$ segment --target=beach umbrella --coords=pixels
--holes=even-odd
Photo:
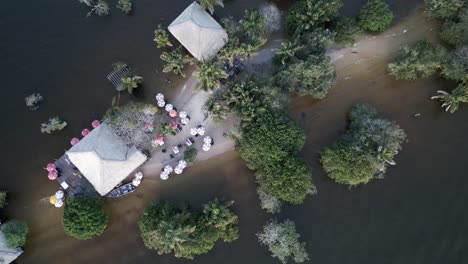
[[[157,102],[158,107],[164,107],[166,105],[164,100],[161,100]]]
[[[189,123],[190,119],[186,117],[187,118],[182,118],[181,121],[181,123],[185,125]]]
[[[190,134],[194,136],[198,134],[198,129],[196,128],[191,128],[190,130]]]
[[[183,171],[183,169],[178,167],[176,167],[174,171],[176,174],[181,174]]]
[[[164,137],[162,135],[158,135],[157,137],[156,135],[156,141],[164,141]]]
[[[186,118],[187,116],[187,112],[183,111],[182,110],[179,114],[180,117],[182,118]]]
[[[197,130],[198,134],[202,136],[205,134],[205,128],[203,127],[199,127]]]
[[[79,142],[79,139],[75,137],[71,139],[70,143],[72,146],[75,145]]]
[[[57,171],[53,170],[55,171],[51,171],[48,173],[48,177],[50,180],[54,180],[56,179],[58,175]]]
[[[164,172],[168,173],[168,174],[172,172],[173,170],[173,169],[170,165],[166,165],[164,168]]]
[[[51,172],[49,171],[54,171],[56,169],[56,165],[53,163],[48,163],[46,168],[47,170],[47,171]]]
[[[164,99],[164,95],[162,93],[158,93],[155,98],[156,98],[157,101],[163,101]]]
[[[64,192],[62,190],[58,190],[55,194],[55,197],[58,199],[62,199],[64,196]]]
[[[133,178],[132,185],[136,187],[140,185],[141,184],[141,180],[135,178],[134,180]]]
[[[178,166],[183,167],[181,168],[185,168],[187,166],[187,162],[184,160],[180,160],[178,164]]]
[[[166,180],[170,177],[168,177],[168,173],[162,172],[161,171],[160,177],[162,180]]]
[[[177,117],[177,111],[173,110],[171,110],[169,111],[169,115],[172,119],[173,118]]]
[[[165,110],[168,112],[172,110],[173,110],[173,105],[171,104],[166,104],[165,106]]]
[[[63,204],[63,200],[59,199],[55,202],[54,206],[55,204],[55,207],[59,208],[63,206],[64,202]]]
[[[170,127],[175,130],[176,128],[177,130],[178,126],[176,122],[171,122],[171,123]]]
[[[204,145],[203,143],[202,149],[205,151],[209,151],[211,147],[211,145],[205,143]]]
[[[210,144],[212,143],[212,141],[211,137],[207,136],[206,136],[203,141],[205,142],[203,143]]]
[[[94,122],[93,120],[91,124],[93,128],[95,128],[99,126],[100,125],[100,121],[98,120],[94,120]]]
[[[57,200],[57,199],[56,195],[51,195],[53,196],[50,196],[49,200],[50,204],[55,204]]]
[[[81,133],[83,137],[84,136],[87,136],[90,132],[90,130],[86,128],[84,129],[83,129]]]
[[[143,173],[142,172],[138,172],[135,174],[135,178],[141,180],[143,177]]]

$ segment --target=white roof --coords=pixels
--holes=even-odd
[[[97,192],[103,196],[109,192],[132,172],[137,168],[146,160],[146,156],[139,151],[134,147],[129,148],[118,138],[107,124],[103,123],[92,131],[69,150],[67,154],[70,160],[80,171],[93,186]]]
[[[4,235],[0,230],[0,263],[8,264],[14,261],[17,257],[23,253],[23,252],[20,248],[16,248],[12,249],[7,247]]]
[[[227,34],[218,22],[196,2],[194,2],[189,6],[169,25],[168,29],[172,34],[194,57],[200,61],[203,61],[212,57],[224,46],[228,38]]]

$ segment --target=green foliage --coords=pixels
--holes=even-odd
[[[67,125],[67,122],[66,122],[62,120],[58,117],[52,117],[54,118],[50,118],[48,123],[42,123],[41,126],[41,133],[45,133],[49,134],[55,131],[59,131],[64,129]]]
[[[446,78],[458,81],[468,81],[468,58],[466,58],[456,52],[451,52],[453,53],[450,53],[445,57],[444,62],[442,66],[442,75]]]
[[[257,189],[257,193],[259,196],[261,208],[265,210],[267,212],[272,214],[274,213],[278,213],[281,211],[282,203],[278,198],[265,191],[262,187],[258,187]]]
[[[413,48],[405,47],[400,50],[393,62],[388,64],[388,71],[398,79],[412,80],[420,78],[427,78],[441,68],[444,57],[446,53],[445,49],[441,46],[436,44],[432,44],[424,40],[417,42]]]
[[[376,109],[369,104],[359,103],[353,106],[349,116],[351,122],[349,130],[339,139],[329,147],[325,148],[321,155],[321,162],[325,171],[330,178],[339,183],[353,186],[369,182],[372,178],[380,178],[384,176],[387,164],[395,165],[393,158],[401,149],[401,144],[406,140],[406,134],[398,125],[385,119],[379,117]]]
[[[305,48],[299,51],[297,55],[298,59],[302,60],[306,60],[311,54],[316,55],[323,55],[328,47],[331,43],[332,45],[335,34],[329,30],[321,28],[317,28],[309,32],[305,32],[301,33],[298,37],[301,44],[305,45]]]
[[[169,35],[168,35],[166,30],[161,26],[163,25],[158,25],[158,26],[154,32],[155,34],[154,42],[155,41],[157,45],[157,48],[162,48],[167,46],[171,47],[173,46],[171,42],[169,40]]]
[[[298,58],[295,56],[297,55],[299,51],[303,50],[306,46],[299,43],[298,39],[295,39],[297,40],[280,43],[282,47],[276,50],[275,61],[280,61],[282,65],[283,65],[290,61],[293,61]]]
[[[440,94],[435,96],[431,97],[431,99],[436,99],[441,101],[442,103],[441,107],[445,109],[445,111],[452,113],[456,112],[459,108],[460,103],[468,103],[468,87],[467,83],[461,83],[450,93],[441,90],[437,91]]]
[[[4,208],[7,204],[7,200],[6,202],[7,196],[7,192],[3,191],[1,192],[0,193],[0,208]]]
[[[108,222],[108,218],[103,209],[103,203],[100,199],[84,196],[80,196],[82,197],[70,198],[66,200],[63,214],[62,223],[64,227],[65,233],[78,239],[85,240],[101,235],[104,231]]]
[[[218,6],[224,7],[223,0],[199,0],[198,2],[202,8],[207,9],[212,15],[214,12],[214,6],[216,5],[220,5]]]
[[[270,252],[272,253],[272,257],[276,257],[284,264],[285,264],[292,258],[294,262],[301,263],[310,259],[305,248],[305,243],[299,242],[300,235],[297,233],[294,222],[288,219],[279,224],[276,220],[271,221],[264,226],[261,232],[257,233],[257,236],[261,244],[268,246]]]
[[[247,9],[249,10],[245,10],[243,19],[240,22],[243,28],[247,35],[251,37],[259,36],[263,34],[264,25],[265,23],[265,19],[260,13],[257,9]]]
[[[200,64],[198,70],[194,71],[192,75],[199,79],[195,89],[197,92],[199,89],[210,90],[220,88],[221,82],[220,84],[220,79],[227,78],[228,74],[224,71],[218,63],[212,61],[208,61]]]
[[[323,26],[325,23],[330,21],[339,14],[339,9],[343,6],[341,0],[298,0],[289,8],[288,13],[286,20],[286,29],[291,35],[297,31],[310,30]]]
[[[125,14],[129,15],[132,10],[132,4],[131,0],[118,0],[116,7],[122,11]]]
[[[22,221],[16,220],[10,220],[1,226],[1,230],[5,237],[7,247],[12,248],[20,247],[24,245],[26,242],[27,235],[28,231],[28,227],[26,223]]]
[[[455,16],[460,9],[466,4],[466,0],[425,0],[426,8],[426,12],[425,10],[426,15],[431,17],[438,18],[447,18]]]
[[[83,3],[92,8],[87,14],[87,18],[88,17],[93,13],[99,16],[109,15],[109,9],[110,11],[108,4],[103,0],[96,0],[98,1],[90,0],[79,0],[79,2]]]
[[[359,18],[359,24],[363,30],[377,32],[385,30],[390,24],[393,19],[393,13],[390,9],[388,5],[382,0],[370,0],[365,4],[364,4],[360,11]]]
[[[282,68],[276,76],[276,83],[282,88],[291,92],[294,92],[301,96],[306,95],[310,95],[317,99],[321,99],[325,97],[330,89],[335,86],[336,78],[335,67],[332,65],[328,56],[324,55],[310,55],[306,60],[294,62]]]
[[[452,20],[451,19],[447,19],[442,26],[440,33],[441,38],[448,43],[454,46],[461,46],[468,43],[468,8],[463,9],[458,17]]]
[[[132,94],[134,89],[138,88],[139,84],[141,84],[143,81],[143,77],[132,74],[128,75],[130,76],[123,77],[121,78],[122,84],[117,89],[118,91],[122,91],[124,90],[128,91],[129,94]]]
[[[180,45],[179,47],[174,50],[170,52],[163,52],[160,56],[161,59],[165,62],[165,66],[164,67],[163,72],[167,73],[168,72],[172,72],[176,74],[180,75],[185,78],[185,73],[184,75],[183,69],[185,64],[191,63],[191,58],[187,55],[182,54],[182,49]]]
[[[197,155],[197,149],[193,147],[189,147],[191,148],[187,148],[184,152],[184,160],[189,163],[193,163],[196,159]]]
[[[193,259],[194,256],[206,253],[211,250],[218,239],[222,239],[225,242],[232,242],[238,238],[238,217],[232,212],[229,209],[233,202],[222,202],[216,199],[205,204],[201,213],[190,210],[187,208],[180,208],[174,207],[165,202],[154,203],[145,209],[143,216],[138,223],[139,225],[141,236],[146,247],[157,250],[159,254],[167,254],[174,252],[175,256],[181,258]]]
[[[361,33],[361,29],[358,24],[355,18],[343,16],[338,19],[337,20],[334,26],[333,30],[335,33],[335,39],[334,37],[335,42],[340,43],[346,44],[355,42],[357,35]]]

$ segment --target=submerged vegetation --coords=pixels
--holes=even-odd
[[[129,15],[131,13],[132,9],[132,4],[131,0],[118,0],[117,3],[116,7],[122,11],[125,14]]]
[[[221,67],[219,63],[211,61],[208,62],[200,63],[198,70],[194,71],[192,75],[199,79],[195,89],[197,91],[201,89],[206,90],[218,89],[221,85],[220,79],[227,78],[229,76]]]
[[[169,41],[169,37],[167,31],[161,26],[163,25],[158,25],[158,26],[154,32],[155,34],[154,42],[155,41],[157,45],[157,48],[171,47],[174,45]]]
[[[26,240],[28,232],[28,227],[26,223],[22,221],[16,220],[10,220],[5,223],[1,226],[1,230],[5,238],[6,243],[7,247],[12,248],[22,247],[26,242]]]
[[[339,183],[353,186],[366,183],[375,178],[383,178],[388,165],[395,165],[394,157],[402,148],[402,144],[406,139],[406,134],[398,125],[390,121],[379,116],[376,109],[367,103],[359,103],[354,105],[349,115],[350,123],[349,130],[334,143],[329,147],[325,148],[321,155],[321,162],[328,177]]]
[[[364,4],[360,11],[359,18],[359,24],[363,30],[369,31],[378,32],[385,30],[390,24],[393,19],[393,13],[386,2],[382,0],[370,0],[365,4]]]
[[[37,110],[39,107],[40,102],[42,102],[43,98],[41,94],[39,93],[34,93],[25,97],[25,103],[30,109],[31,110]]]
[[[234,202],[221,202],[217,198],[204,204],[202,212],[198,212],[185,207],[181,208],[175,207],[165,202],[154,203],[146,208],[144,213],[138,224],[144,244],[148,248],[157,250],[158,254],[167,254],[174,253],[175,257],[182,258],[192,259],[197,255],[204,254],[211,250],[216,242],[221,239],[225,242],[232,242],[238,238],[238,218],[229,208]]]
[[[432,95],[431,99],[436,99],[441,101],[442,103],[441,107],[446,111],[453,113],[457,111],[461,103],[468,103],[468,86],[466,82],[465,83],[461,83],[450,93],[446,92],[442,90],[438,90],[439,95],[433,96]]]
[[[45,133],[49,134],[55,131],[59,131],[64,129],[67,125],[67,122],[66,122],[62,120],[58,117],[54,117],[49,119],[48,123],[42,123],[41,126],[41,133]]]
[[[191,148],[187,148],[184,152],[184,156],[183,157],[185,161],[189,163],[193,163],[196,159],[197,155],[197,149],[193,147],[189,147]]]
[[[289,8],[288,13],[286,20],[286,28],[289,33],[292,34],[297,31],[308,30],[312,30],[319,27],[322,27],[325,23],[330,21],[339,14],[339,10],[343,5],[341,0],[334,0],[330,1],[324,0],[298,0]]]
[[[161,60],[165,63],[163,71],[164,73],[171,72],[172,72],[177,75],[180,75],[185,78],[185,75],[183,71],[185,65],[191,63],[192,63],[192,59],[187,55],[182,52],[182,48],[180,45],[179,47],[169,52],[163,52],[160,56]]]

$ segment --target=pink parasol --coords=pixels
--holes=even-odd
[[[58,175],[57,171],[53,170],[54,171],[50,171],[48,174],[48,176],[49,180],[54,180],[56,179]]]
[[[159,141],[163,141],[164,139],[165,138],[161,135],[157,135],[159,136],[156,136],[156,140]]]
[[[95,121],[91,121],[93,122],[91,123],[93,128],[95,128],[99,126],[100,125],[100,121],[98,120],[93,120]]]
[[[81,133],[83,137],[84,136],[87,136],[90,132],[90,130],[86,128],[84,129],[83,129]]]
[[[72,138],[70,142],[72,146],[77,144],[79,141],[79,139],[75,137],[73,138]]]
[[[149,128],[153,126],[153,123],[151,122],[145,122],[144,125],[145,128]]]
[[[55,170],[56,168],[55,164],[53,163],[48,163],[46,169],[46,170],[50,172]]]
[[[178,126],[176,122],[171,122],[171,125],[170,125],[172,129],[177,129]]]
[[[172,119],[173,118],[177,117],[177,111],[173,110],[172,109],[169,113],[169,115]]]

